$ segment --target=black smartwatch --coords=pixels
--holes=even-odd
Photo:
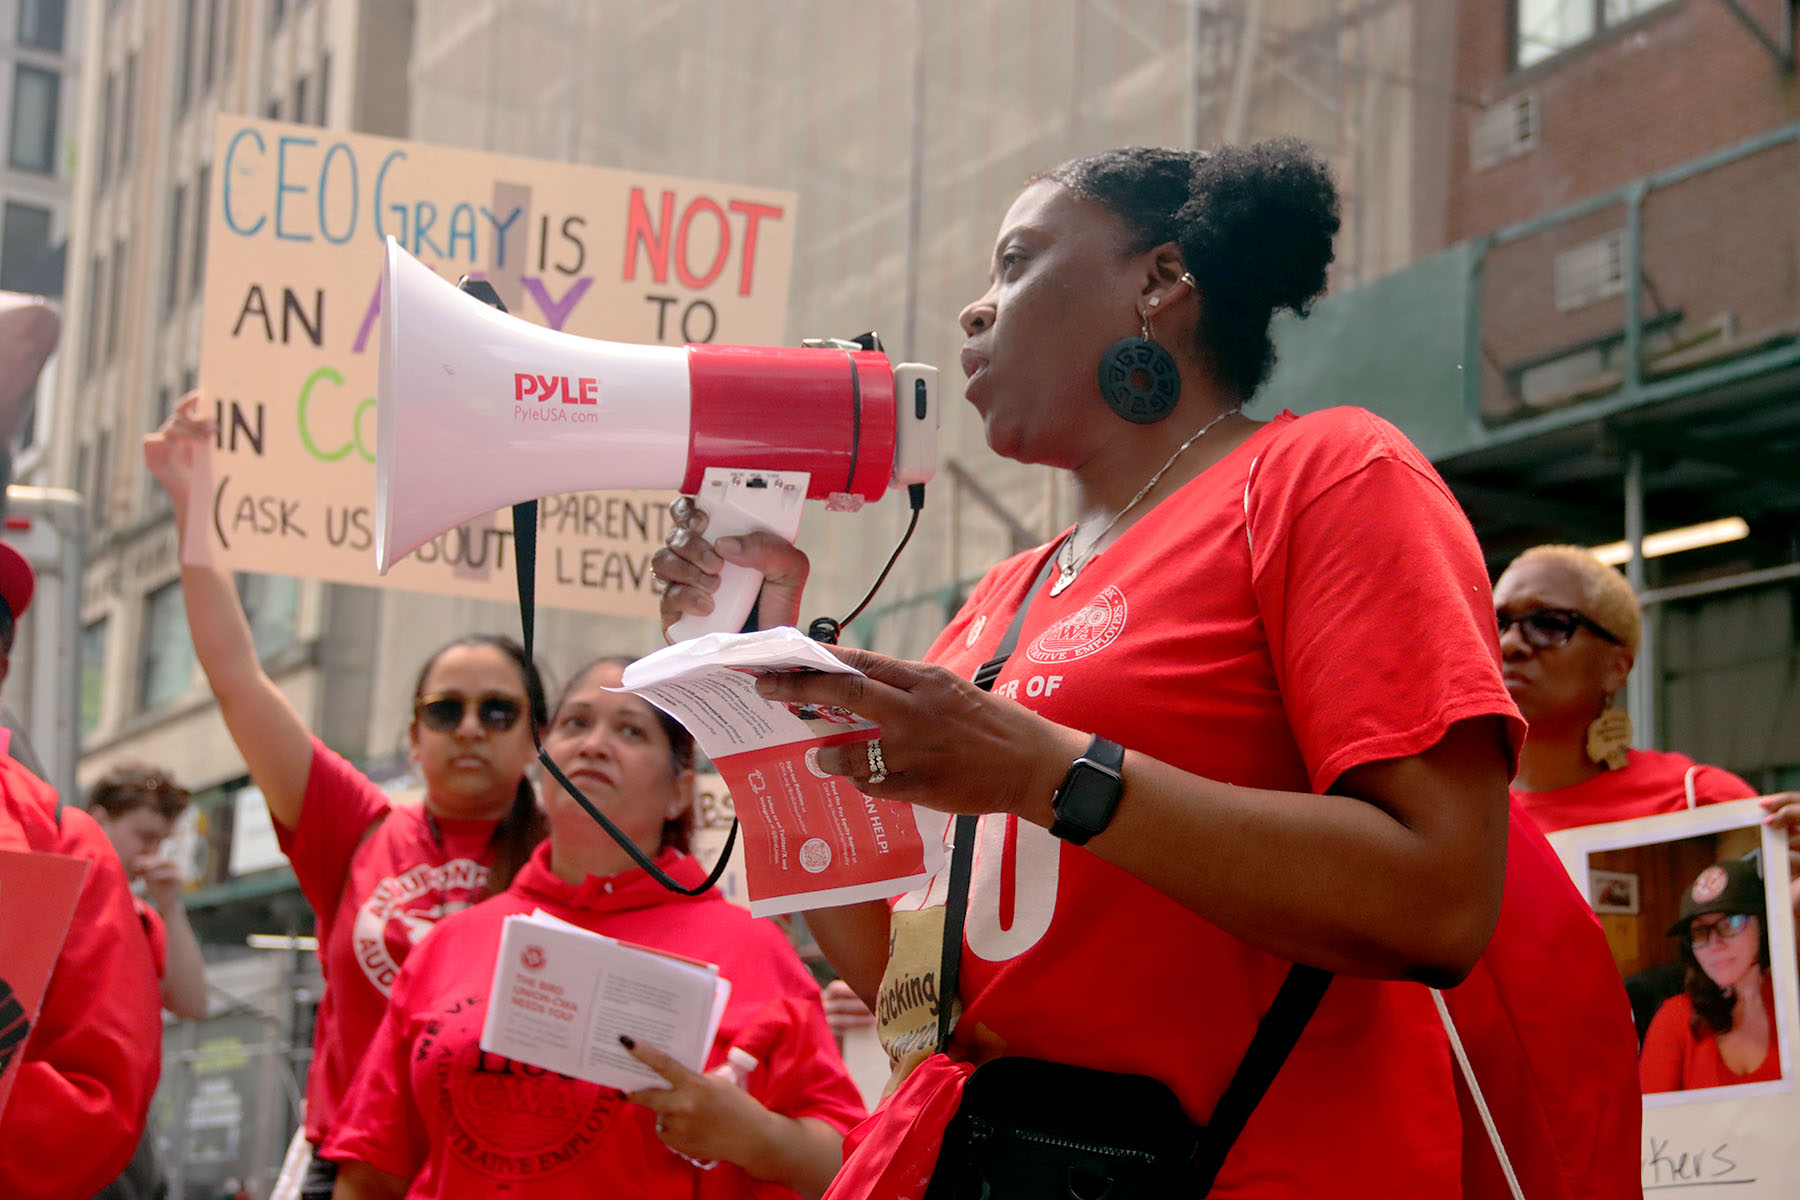
[[[1049,831],[1056,837],[1080,846],[1106,829],[1113,817],[1123,791],[1122,770],[1125,750],[1118,744],[1094,734],[1084,753],[1073,762],[1052,799],[1054,819]]]

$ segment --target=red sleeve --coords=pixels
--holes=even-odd
[[[413,1037],[413,981],[418,972],[408,968],[422,956],[413,954],[396,979],[389,1005],[345,1098],[340,1105],[330,1133],[320,1151],[321,1157],[334,1161],[358,1161],[385,1173],[410,1181],[424,1168],[428,1155],[428,1137],[411,1086],[409,1058]]]
[[[1684,1073],[1685,1048],[1691,1036],[1687,1021],[1688,1005],[1684,996],[1677,996],[1663,1003],[1654,1016],[1647,1031],[1640,1059],[1640,1075],[1643,1092],[1647,1094],[1684,1090]]]
[[[1459,720],[1496,715],[1505,722],[1514,765],[1526,728],[1500,679],[1499,652],[1490,587],[1473,531],[1438,475],[1396,430],[1367,413],[1331,412],[1302,438],[1303,419],[1268,449],[1252,472],[1245,499],[1255,586],[1287,715],[1316,791],[1325,792],[1346,770],[1369,762],[1415,755],[1433,747]]]
[[[386,815],[391,807],[387,796],[369,778],[314,737],[312,759],[297,826],[290,830],[278,820],[273,822],[280,847],[288,858],[301,888],[321,927],[321,945],[343,892],[353,854],[372,824]]]
[[[814,1117],[843,1133],[864,1119],[867,1114],[824,1017],[820,1000],[791,997],[769,1002],[751,1023],[759,1029],[772,1029],[773,1036],[757,1037],[755,1046],[745,1037],[738,1041],[764,1065],[747,1082],[750,1091],[769,1110],[791,1118]]]
[[[103,832],[85,812],[66,807],[59,813],[57,844],[41,848],[88,859],[91,864],[17,1076],[0,1134],[0,1195],[15,1200],[93,1195],[124,1170],[142,1134],[161,1066],[161,1005],[150,949],[134,907],[123,868]],[[8,790],[18,786],[22,771],[8,767],[3,780]]]

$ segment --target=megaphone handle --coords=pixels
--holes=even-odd
[[[810,479],[808,472],[744,470],[712,467],[706,469],[696,502],[709,515],[705,534],[712,541],[764,530],[792,542],[796,538]],[[667,637],[673,643],[712,633],[741,631],[764,582],[761,571],[727,562],[720,571],[721,585],[713,594],[714,608],[710,614],[685,616],[670,626]]]

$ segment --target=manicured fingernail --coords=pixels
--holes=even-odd
[[[629,1051],[635,1049],[635,1040],[629,1036],[621,1034],[618,1039],[621,1045]]]

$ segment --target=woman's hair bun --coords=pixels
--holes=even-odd
[[[1175,218],[1185,248],[1191,239],[1221,283],[1229,284],[1230,301],[1271,312],[1285,308],[1304,316],[1313,301],[1323,293],[1340,223],[1338,194],[1326,164],[1309,146],[1295,139],[1278,139],[1195,154],[1189,198]]]

